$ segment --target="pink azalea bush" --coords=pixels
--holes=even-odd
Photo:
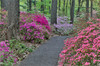
[[[31,41],[37,43],[39,43],[46,39],[48,39],[50,35],[51,30],[50,25],[49,25],[47,20],[45,16],[40,14],[33,14],[24,12],[20,12],[20,33],[22,37],[22,39],[26,40],[27,41]],[[0,12],[2,15],[2,19],[0,21],[0,32],[4,34],[5,33],[3,33],[5,28],[7,28],[7,21],[6,23],[7,19],[6,21],[7,17],[7,13],[5,10]],[[0,33],[1,36],[0,37],[2,36]]]
[[[1,16],[0,21],[0,38],[3,36],[5,28],[6,28],[7,20],[7,11],[4,10],[0,10],[0,15],[1,13],[0,18]]]
[[[5,28],[5,23],[4,22],[0,22],[0,31]]]
[[[35,23],[39,24],[43,26],[50,31],[51,31],[50,25],[49,25],[48,21],[44,15],[38,14],[32,14],[24,12],[20,12],[20,18],[21,22],[37,22]]]
[[[33,20],[34,21],[41,25],[43,25],[47,28],[45,29],[48,29],[50,32],[51,30],[50,26],[45,16],[43,15],[37,14],[39,15],[34,15]]]
[[[32,14],[24,12],[20,12],[20,20],[19,24],[20,24],[19,30],[20,29],[19,31],[21,35],[20,35],[22,38],[23,39],[26,41],[31,41],[35,43],[40,43],[44,40],[49,38],[51,30],[50,25],[49,25],[47,20],[45,16],[44,15],[36,14]],[[16,63],[18,60],[19,62],[19,58],[21,61],[24,57],[24,54],[28,52],[30,52],[33,50],[30,48],[28,48],[24,45],[17,41],[13,40],[9,41],[10,42],[6,41],[1,41],[0,44],[0,65],[7,66],[11,66],[11,64]],[[6,31],[5,29],[7,29],[7,11],[3,10],[4,11],[0,11],[0,14],[2,14],[2,16],[0,15],[2,18],[0,20],[0,38],[2,38]]]
[[[10,49],[9,45],[10,45],[7,40],[5,41],[1,41],[0,44],[0,61],[1,65],[8,64],[9,65],[11,63],[16,63],[17,59],[17,58],[14,57],[13,53]]]
[[[59,61],[59,65],[57,66],[94,66],[99,64],[100,60],[100,19],[96,19],[95,22],[96,23],[91,22],[87,22],[88,26],[88,27],[82,30],[77,34],[79,35],[72,38],[66,40],[68,41],[65,41],[65,47],[64,47],[62,52],[61,52],[59,56],[60,56],[61,61]]]
[[[5,10],[0,10],[0,15],[1,13],[0,18],[1,16],[0,21],[1,22],[5,22],[6,24],[7,20],[7,11]]]
[[[23,12],[21,12],[20,23],[20,31],[23,36],[24,36],[24,40],[36,42],[37,44],[37,42],[41,42],[43,40],[48,38],[50,34],[50,32],[51,30],[47,20],[45,16],[44,18],[44,15],[37,14],[36,16],[36,14],[32,14]]]

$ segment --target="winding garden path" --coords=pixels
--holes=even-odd
[[[31,53],[26,59],[21,62],[19,66],[57,66],[57,63],[59,58],[59,54],[61,51],[64,45],[64,39],[69,38],[66,36],[55,36],[57,37],[53,37],[42,45],[37,49],[36,48],[35,52]]]

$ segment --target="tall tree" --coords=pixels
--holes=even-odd
[[[65,13],[65,0],[63,0],[63,16]]]
[[[80,15],[80,10],[83,5],[83,2],[86,0],[78,0],[78,5],[77,16],[78,18]]]
[[[89,0],[86,0],[86,20],[88,20],[89,14]]]
[[[41,0],[41,11],[45,12],[44,11],[44,0]]]
[[[93,0],[91,0],[91,17],[93,17]]]
[[[13,37],[17,39],[20,39],[18,38],[19,26],[19,0],[8,0],[8,7],[9,5],[8,10],[8,39],[11,39]]]
[[[70,20],[71,20],[70,24],[73,24],[74,20],[74,14],[75,4],[75,0],[70,1],[73,3],[71,3],[70,12]]]
[[[59,12],[60,10],[61,4],[61,0],[59,0]]]
[[[28,5],[27,11],[31,11],[32,9],[31,10],[32,6],[32,0],[27,0],[27,7]]]
[[[83,5],[83,2],[86,0],[82,0],[81,3],[80,7],[84,6]]]
[[[32,9],[32,0],[29,0],[29,11],[33,10]]]
[[[67,16],[68,8],[68,4],[69,0],[67,0],[66,3],[66,14]]]
[[[36,0],[34,0],[34,8],[36,11]]]
[[[58,15],[60,16],[61,6],[61,0],[59,0],[58,3],[58,13],[59,11]]]
[[[57,24],[57,0],[52,0],[52,4],[51,17],[51,24]]]
[[[51,7],[49,6],[49,13],[51,13]],[[51,1],[48,2],[50,3],[48,4],[52,4],[51,3]]]
[[[7,10],[7,1],[9,0],[1,0],[1,7],[2,9]]]
[[[77,14],[79,17],[80,10],[80,6],[81,8],[80,4],[81,6],[81,0],[78,0],[78,9]]]

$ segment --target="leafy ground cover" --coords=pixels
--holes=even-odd
[[[16,63],[17,59],[13,54],[13,51],[11,51],[9,45],[10,45],[7,40],[5,41],[1,41],[0,44],[0,65],[6,65],[4,66],[11,65],[12,63]]]
[[[16,39],[15,39],[8,41],[9,40],[1,41],[0,44],[0,65],[5,66],[11,66],[15,64],[19,61],[23,60],[26,56],[28,54],[33,51],[33,49],[28,47],[20,42],[21,41],[17,41]]]
[[[64,47],[62,52],[60,54],[60,56],[59,54],[61,60],[59,61],[59,65],[57,66],[95,66],[95,65],[99,66],[100,60],[100,45],[99,47],[100,43],[100,19],[94,19],[90,22],[89,20],[86,24],[87,24],[87,27],[86,27],[79,32],[78,34],[79,35],[72,38],[67,39],[67,41],[65,41],[65,47]]]

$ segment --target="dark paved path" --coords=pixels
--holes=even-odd
[[[60,52],[61,52],[62,49],[64,45],[64,39],[68,38],[66,37],[68,36],[55,36],[57,37],[53,37],[44,44],[39,47],[39,48],[34,51],[36,52],[31,53],[24,61],[23,60],[19,66],[57,66],[58,58],[60,57],[58,57]]]

